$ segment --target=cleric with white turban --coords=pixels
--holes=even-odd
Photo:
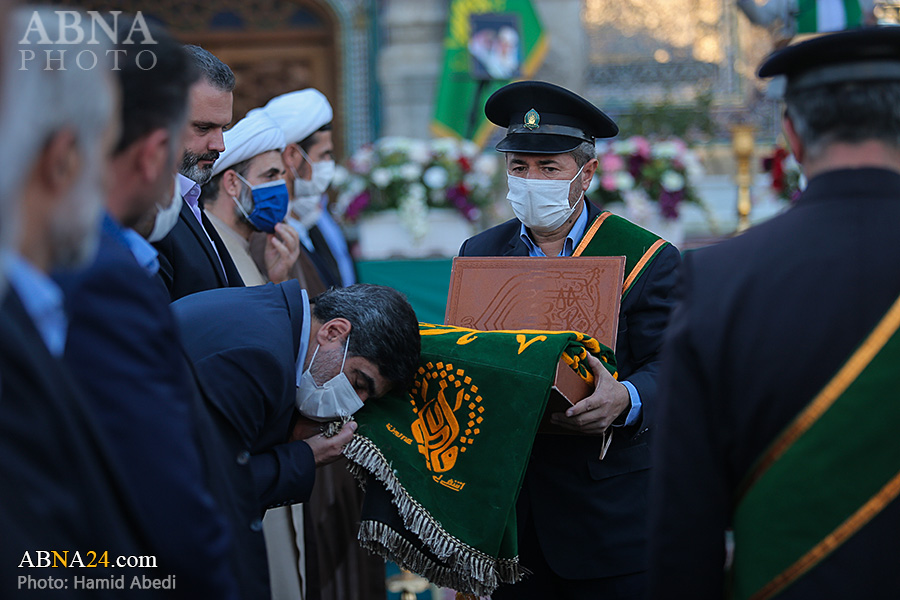
[[[259,111],[264,112],[282,128],[287,143],[300,143],[324,126],[332,122],[333,118],[333,110],[326,97],[318,90],[311,88],[290,92],[273,98]]]
[[[263,112],[253,112],[240,121],[231,129],[224,132],[225,149],[213,166],[212,177],[202,190],[204,210],[225,244],[245,284],[249,286],[270,282],[278,283],[291,277],[291,270],[299,253],[299,238],[292,229],[282,223],[288,212],[289,195],[284,179],[284,167],[280,156],[286,144],[281,128]],[[251,240],[258,231],[267,234],[258,239],[267,246],[261,261],[256,261],[251,250]]]
[[[265,152],[274,150],[283,151],[285,147],[285,136],[281,127],[263,111],[254,110],[232,128],[224,132],[225,149],[214,164],[212,174],[214,176],[235,165]]]
[[[336,170],[333,154],[333,144],[331,126],[334,114],[328,99],[318,90],[310,88],[275,96],[260,110],[269,115],[283,129],[287,145],[282,157],[287,171],[285,176],[291,196],[291,205],[288,221],[298,232],[301,242],[317,263],[326,270],[324,278],[329,285],[350,285],[356,281],[355,268],[342,232],[325,208],[328,199],[324,194],[330,185]]]

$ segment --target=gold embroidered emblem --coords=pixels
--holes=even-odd
[[[465,452],[480,432],[484,409],[477,387],[461,368],[454,370],[452,363],[430,362],[420,368],[410,395],[413,410],[417,417],[410,427],[419,451],[425,458],[427,468],[434,473],[445,473],[453,469],[460,454]],[[444,486],[459,491],[466,483],[436,475],[434,480]]]
[[[538,112],[533,108],[525,114],[524,119],[524,127],[530,130],[534,130],[540,127],[540,116]]]

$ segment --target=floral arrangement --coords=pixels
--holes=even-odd
[[[344,166],[338,167],[333,184],[338,193],[335,213],[345,222],[354,222],[362,215],[396,208],[403,223],[415,238],[422,238],[427,232],[426,216],[430,208],[454,208],[470,222],[477,222],[481,217],[483,208],[493,203],[497,196],[498,176],[502,174],[497,156],[483,153],[477,145],[470,141],[442,138],[429,141],[395,137],[386,137],[357,151]]]
[[[703,174],[699,158],[679,138],[653,142],[639,135],[624,140],[603,142],[597,145],[599,165],[596,175],[596,182],[590,191],[602,204],[621,202],[632,219],[640,222],[650,214],[656,212],[666,220],[676,220],[679,216],[679,208],[683,201],[702,205],[695,188],[695,181]]]
[[[801,192],[801,173],[800,166],[791,152],[781,146],[777,146],[771,155],[764,158],[762,162],[763,171],[770,174],[770,184],[773,194],[779,199],[790,202],[795,202]]]

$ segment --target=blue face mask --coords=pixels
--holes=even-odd
[[[258,230],[268,233],[274,233],[276,224],[282,222],[287,214],[289,203],[288,189],[284,180],[273,181],[254,186],[239,174],[235,172],[238,178],[250,187],[251,197],[253,204],[253,210],[248,214],[238,199],[233,197],[235,203],[245,218]]]

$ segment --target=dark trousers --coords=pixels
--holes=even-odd
[[[520,565],[532,572],[516,585],[502,585],[490,598],[494,600],[644,600],[647,586],[647,575],[645,571],[612,577],[580,580],[564,579],[552,571],[545,559],[533,527],[527,526],[519,529],[519,551]]]

